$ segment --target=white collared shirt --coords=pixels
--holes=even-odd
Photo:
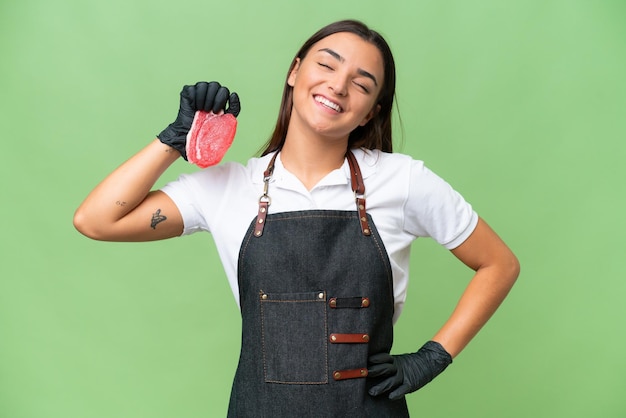
[[[358,162],[365,183],[367,211],[371,216],[389,255],[393,273],[395,306],[394,323],[400,315],[406,296],[408,282],[410,245],[417,237],[431,237],[448,249],[455,248],[465,241],[473,231],[479,219],[469,203],[446,182],[424,166],[423,162],[402,154],[354,149],[354,154]],[[250,159],[246,166],[236,163],[226,163],[189,174],[182,174],[178,180],[167,184],[162,189],[175,202],[183,218],[185,235],[204,230],[212,234],[236,301],[239,302],[237,273],[238,255],[244,235],[257,214],[259,197],[263,194],[263,176],[272,154]],[[354,195],[351,188],[347,159],[341,168],[331,172],[310,190],[306,189],[299,179],[285,169],[278,154],[267,194],[272,198],[269,213],[275,213],[302,210],[356,210]]]

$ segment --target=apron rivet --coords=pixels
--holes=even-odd
[[[267,212],[266,211],[266,210],[263,206],[261,209],[260,207],[260,212],[263,213]]]
[[[259,224],[263,223],[263,219],[259,219],[258,222]]]
[[[318,298],[320,299],[324,299],[324,293],[319,293]]]
[[[367,308],[365,307],[369,307],[370,303],[369,299],[367,298],[363,298],[362,301],[361,306]]]
[[[266,294],[262,294],[261,298],[264,300],[266,300],[268,297],[268,295]]]
[[[341,373],[339,372],[335,372],[333,375],[333,376],[335,380],[339,380],[341,377]]]
[[[365,234],[369,234],[370,233],[369,229],[364,229],[363,231]]]
[[[261,235],[261,231],[256,231],[255,234],[256,236],[260,236]]]
[[[364,206],[363,205],[359,205],[359,209],[362,210],[364,209]]]
[[[338,338],[334,335],[331,336],[331,341],[335,342],[337,339]]]
[[[368,373],[367,369],[361,369],[361,376],[367,376],[368,374]]]
[[[363,341],[368,342],[369,340],[369,335],[365,334],[362,337]]]

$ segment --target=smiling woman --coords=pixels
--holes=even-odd
[[[340,21],[327,26],[312,36],[295,56],[287,74],[277,125],[261,157],[251,159],[247,165],[225,163],[183,176],[159,190],[150,191],[165,169],[182,155],[195,111],[211,109],[239,114],[239,97],[217,83],[202,82],[182,88],[179,116],[154,141],[112,173],[91,192],[75,214],[75,226],[91,238],[111,240],[156,240],[202,231],[211,231],[242,315],[241,353],[230,397],[229,416],[315,417],[344,416],[409,416],[405,396],[433,380],[471,340],[499,306],[517,278],[519,267],[516,257],[452,186],[410,156],[392,153],[391,112],[396,87],[394,61],[386,41],[377,33],[358,21]],[[413,354],[391,355],[394,324],[402,312],[407,293],[410,246],[419,237],[431,237],[476,272],[451,316],[434,336]]]
[[[377,84],[376,78],[383,79],[384,71],[383,59],[380,52],[376,46],[351,33],[341,32],[330,35],[314,44],[308,54],[301,58],[297,58],[286,82],[293,90],[293,101],[291,115],[281,151],[282,162],[288,170],[297,176],[309,190],[331,170],[339,168],[343,162],[350,135],[356,128],[365,126],[381,110],[378,100],[381,89]],[[315,167],[302,163],[302,157],[310,158],[306,155],[317,155],[324,164],[319,164]]]
[[[302,58],[297,58],[286,83],[294,90],[292,114],[283,146],[283,156],[290,155],[293,147],[299,147],[301,142],[307,141],[306,148],[314,148],[321,147],[320,151],[326,153],[329,147],[335,147],[342,162],[349,136],[358,127],[365,126],[379,111],[378,97],[381,91],[376,79],[383,79],[384,69],[382,56],[376,46],[351,33],[341,32],[330,35],[313,45],[310,52]]]
[[[370,49],[374,46],[373,57],[382,59],[382,76],[376,80],[376,87],[381,83],[380,90],[377,98],[378,110],[373,116],[372,123],[355,128],[349,135],[350,147],[364,147],[368,149],[379,149],[385,152],[391,152],[393,148],[392,141],[392,129],[391,114],[395,93],[396,78],[395,63],[390,47],[382,36],[377,32],[358,22],[348,20],[333,23],[322,28],[308,39],[296,54],[289,71],[290,75],[299,63],[312,51],[320,53],[319,49],[324,49],[323,45],[318,45],[318,52],[313,46],[328,37],[338,35],[351,37],[358,43],[368,43],[365,48]],[[287,78],[284,86],[282,100],[277,123],[273,133],[264,150],[263,155],[281,148],[285,140],[293,103],[293,87]],[[330,46],[326,52],[340,62],[344,58]],[[360,74],[366,69],[358,68]],[[319,65],[325,65],[322,61]],[[363,57],[367,59],[372,57]]]

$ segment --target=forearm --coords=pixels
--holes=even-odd
[[[87,197],[77,210],[74,219],[74,223],[78,230],[88,236],[98,235],[97,230],[108,230],[113,225],[134,210],[147,196],[158,179],[169,166],[180,156],[179,152],[156,139],[120,166],[104,179]]]
[[[516,265],[511,265],[508,269],[497,266],[482,268],[478,270],[465,290],[451,316],[433,338],[433,340],[439,342],[453,357],[457,356],[493,315],[507,295],[515,282],[518,274]]]
[[[498,308],[513,286],[519,274],[520,266],[517,258],[507,246],[489,226],[480,218],[478,224],[470,237],[461,246],[451,251],[455,256],[476,272],[466,288],[451,316],[432,339],[438,342],[454,357],[460,353],[463,349],[485,324]]]

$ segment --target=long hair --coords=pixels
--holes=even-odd
[[[384,68],[384,78],[377,102],[381,108],[370,121],[363,126],[359,126],[350,133],[348,140],[348,148],[362,147],[368,149],[376,149],[386,152],[392,152],[392,121],[391,114],[395,92],[396,77],[394,60],[390,47],[381,35],[358,20],[342,20],[325,26],[309,38],[302,46],[293,60],[286,77],[277,123],[272,135],[265,145],[262,155],[281,149],[286,137],[293,104],[293,88],[288,84],[287,80],[298,59],[303,60],[312,46],[324,38],[335,33],[346,32],[354,34],[376,46],[382,55]]]

